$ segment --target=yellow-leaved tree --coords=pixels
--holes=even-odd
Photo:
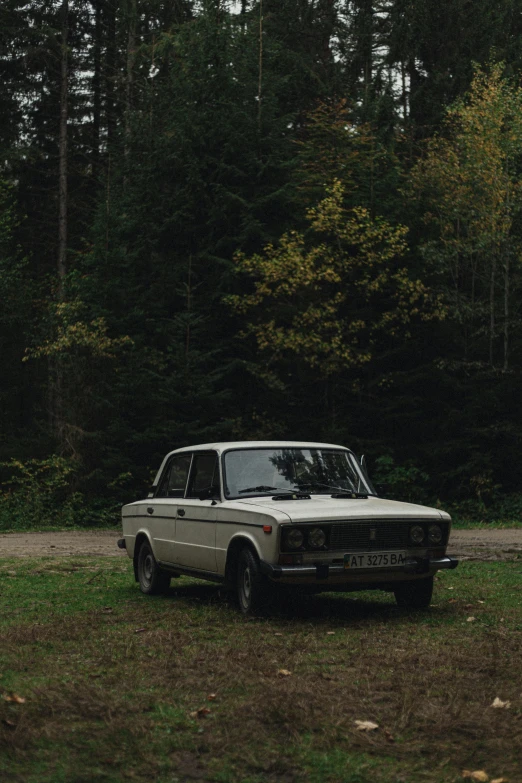
[[[415,321],[438,318],[443,315],[442,306],[421,281],[411,276],[404,260],[407,229],[403,226],[394,227],[383,219],[373,219],[365,208],[346,209],[343,205],[343,185],[337,180],[328,188],[326,197],[306,214],[311,228],[306,234],[293,231],[284,234],[276,245],[268,245],[262,253],[248,257],[239,253],[236,258],[237,271],[252,277],[253,291],[246,295],[232,295],[226,299],[246,320],[243,336],[252,335],[264,360],[262,373],[268,378],[277,376],[277,361],[285,359],[301,360],[318,371],[322,377],[331,376],[344,370],[360,368],[370,363],[379,347],[392,341],[406,339]]]
[[[413,195],[424,200],[424,219],[434,232],[431,239],[423,244],[424,255],[445,282],[445,296],[451,316],[460,327],[464,361],[494,365],[500,363],[504,370],[508,369],[512,332],[520,320],[514,308],[517,304],[521,282],[522,238],[520,220],[522,200],[522,90],[504,77],[502,64],[494,64],[485,70],[477,68],[469,93],[449,109],[443,132],[428,143],[426,153],[410,173]]]

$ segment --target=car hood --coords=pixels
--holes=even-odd
[[[287,500],[275,500],[271,497],[263,497],[232,501],[235,507],[244,506],[255,507],[264,512],[274,511],[287,516],[295,523],[324,520],[343,520],[371,518],[394,519],[450,519],[448,514],[437,509],[415,504],[373,497],[353,499],[334,499],[328,496],[315,496],[311,499]]]

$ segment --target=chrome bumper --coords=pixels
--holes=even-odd
[[[351,571],[346,570],[343,565],[320,564],[316,565],[288,566],[274,565],[261,560],[260,567],[262,573],[274,580],[289,577],[294,577],[298,578],[309,577],[319,580],[326,580],[331,576],[338,576],[342,574],[355,573],[373,575],[384,573],[389,569],[382,568]],[[449,556],[434,558],[411,557],[402,566],[393,568],[394,573],[421,574],[440,569],[455,569],[459,563],[458,559]]]

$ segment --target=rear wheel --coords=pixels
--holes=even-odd
[[[149,542],[143,542],[140,548],[138,556],[138,580],[141,592],[151,595],[164,593],[169,589],[171,576],[161,569],[158,565]]]
[[[405,608],[419,609],[428,607],[431,602],[434,583],[434,578],[433,576],[420,580],[413,580],[401,583],[396,586],[394,590],[395,597],[398,607]]]
[[[272,594],[272,586],[260,571],[259,563],[256,557],[249,548],[243,548],[239,554],[237,572],[237,596],[240,609],[243,614],[247,614],[267,608],[271,602]]]

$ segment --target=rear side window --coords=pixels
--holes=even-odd
[[[187,493],[187,497],[192,498],[198,498],[203,491],[212,489],[219,490],[219,484],[218,461],[217,454],[195,454],[193,461],[189,484]]]
[[[156,497],[184,497],[192,455],[190,454],[184,454],[172,458],[161,481]]]

